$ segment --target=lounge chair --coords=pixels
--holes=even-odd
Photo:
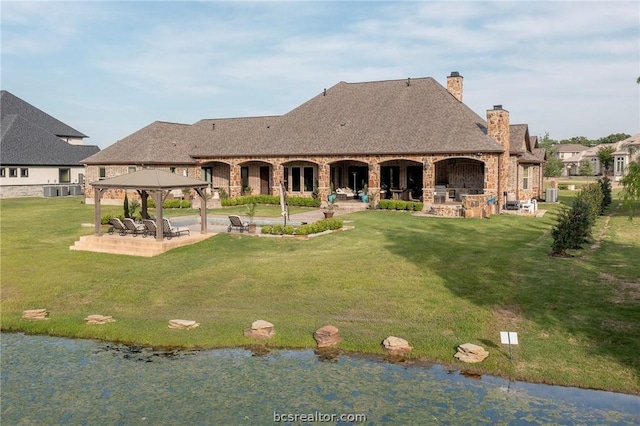
[[[230,233],[233,228],[239,229],[241,233],[249,229],[248,224],[248,222],[242,222],[241,218],[239,216],[235,215],[229,215],[230,224],[228,227],[228,233],[229,231]]]
[[[108,233],[112,235],[115,231],[117,231],[119,235],[123,236],[127,234],[128,232],[127,228],[119,218],[110,218],[109,222],[111,226],[108,231]]]
[[[175,236],[179,236],[184,233],[190,235],[190,229],[183,227],[177,227],[173,226],[167,218],[163,218],[163,234],[169,239]]]
[[[127,230],[127,233],[132,234],[135,238],[135,236],[144,234],[146,233],[144,224],[136,224],[133,219],[129,218],[124,218],[122,221]]]
[[[157,232],[157,228],[155,220],[147,219],[145,219],[142,221],[145,228],[145,232],[142,237],[152,236],[156,236]]]

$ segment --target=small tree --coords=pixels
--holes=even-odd
[[[546,163],[544,167],[544,177],[557,177],[561,176],[562,170],[564,165],[561,159],[557,157],[552,152]]]
[[[623,188],[620,194],[621,196],[623,207],[629,211],[629,220],[632,220],[634,215],[640,210],[639,204],[640,202],[640,159],[630,163],[628,169],[627,173],[620,181],[623,187]]]
[[[130,216],[129,204],[128,197],[127,193],[125,192],[123,207],[124,209],[124,216],[125,218],[129,218]]]
[[[579,176],[593,176],[594,174],[594,167],[591,161],[587,160],[582,160],[579,165],[578,172]]]
[[[608,173],[612,166],[614,161],[613,153],[615,152],[615,148],[611,146],[604,146],[599,148],[597,156],[601,164],[605,170],[605,175]]]

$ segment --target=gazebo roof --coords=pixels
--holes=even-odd
[[[118,176],[113,178],[101,180],[90,183],[94,188],[117,188],[147,190],[163,190],[183,188],[204,188],[208,186],[208,182],[156,169],[144,169],[138,171]]]

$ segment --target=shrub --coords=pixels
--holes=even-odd
[[[284,234],[289,235],[293,235],[294,233],[294,227],[291,225],[285,225],[283,229]]]
[[[566,190],[568,189],[568,185],[566,184],[559,184],[558,187],[559,190]]]
[[[379,201],[379,208],[382,209],[388,209],[389,207],[389,200],[383,199]]]
[[[284,231],[283,230],[283,225],[277,224],[273,225],[272,226],[272,230],[271,234],[278,235],[282,235]]]
[[[166,200],[163,204],[163,208],[167,209],[170,208],[191,208],[191,201],[187,200],[171,199],[173,200]],[[156,207],[153,199],[149,198],[146,206],[150,209]]]
[[[612,200],[612,189],[611,180],[606,176],[598,180],[598,183],[600,186],[603,197],[602,202],[602,208],[600,214],[603,214],[605,209],[611,204]]]
[[[590,227],[594,225],[596,219],[603,211],[603,196],[601,188],[598,183],[592,183],[583,187],[576,197],[576,200],[580,199],[585,201],[587,205],[589,214],[588,218]]]
[[[271,234],[272,232],[272,225],[265,225],[261,227],[261,233],[264,234]]]
[[[422,211],[424,204],[421,202],[414,202],[413,205],[413,211]]]
[[[558,223],[552,228],[551,233],[553,239],[552,248],[552,254],[561,255],[567,255],[567,249],[580,249],[583,243],[585,243],[590,235],[590,205],[583,199],[576,198],[571,209],[563,209],[558,216]]]
[[[396,201],[395,202],[395,209],[398,210],[406,210],[407,208],[407,203],[406,201],[398,200]]]

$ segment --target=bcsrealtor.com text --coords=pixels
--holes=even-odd
[[[312,413],[279,413],[275,411],[273,413],[273,421],[278,422],[347,422],[351,423],[366,422],[367,419],[365,414],[355,413],[345,413],[341,414],[331,413],[323,413],[319,411],[316,411]]]

